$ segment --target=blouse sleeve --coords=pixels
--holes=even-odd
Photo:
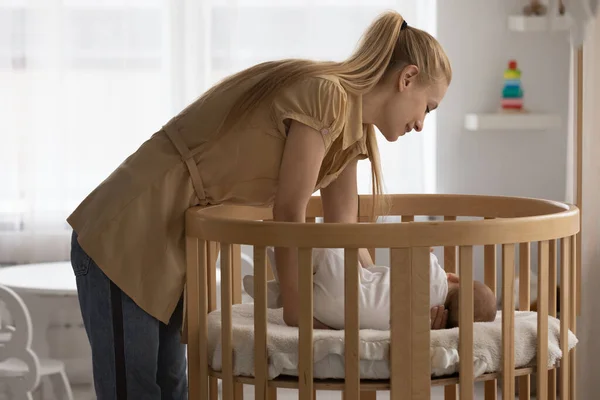
[[[286,138],[291,120],[295,120],[320,132],[327,150],[336,138],[340,136],[344,128],[346,117],[347,94],[339,83],[322,77],[309,77],[287,87],[277,94],[273,102],[273,114],[279,133]]]

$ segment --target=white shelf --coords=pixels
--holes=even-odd
[[[571,19],[569,15],[557,16],[558,17],[540,16],[534,16],[515,15],[509,16],[508,23],[508,27],[510,31],[525,32],[558,31],[567,31],[570,27],[571,23]]]
[[[505,113],[471,114],[465,115],[465,128],[470,131],[489,130],[537,130],[556,129],[561,127],[561,117],[556,114],[530,113],[512,113],[509,112]]]

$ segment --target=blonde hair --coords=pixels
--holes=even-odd
[[[450,63],[444,51],[438,41],[425,31],[407,25],[403,30],[404,18],[397,12],[389,11],[380,15],[366,30],[357,48],[349,58],[340,62],[321,62],[298,59],[289,59],[262,63],[240,72],[229,77],[206,92],[200,100],[208,98],[217,91],[225,91],[234,87],[240,82],[259,76],[258,80],[240,96],[223,121],[239,121],[244,115],[280,89],[305,77],[321,75],[335,75],[347,91],[359,95],[369,92],[382,80],[388,71],[400,69],[406,65],[416,65],[420,71],[418,76],[420,84],[428,84],[443,79],[450,85],[452,74]],[[370,127],[367,131],[367,147],[372,168],[373,216],[383,190],[382,176],[380,158],[374,129]]]

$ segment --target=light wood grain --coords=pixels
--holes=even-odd
[[[389,195],[384,203],[391,204],[391,215],[404,215],[404,223],[315,223],[309,219],[322,216],[322,205],[318,197],[311,199],[307,208],[308,224],[273,222],[271,208],[228,205],[190,208],[186,214],[186,237],[207,242],[206,288],[190,283],[191,292],[185,297],[201,306],[201,296],[205,296],[208,313],[216,308],[216,275],[215,264],[219,243],[231,243],[224,248],[243,245],[299,248],[299,265],[310,266],[310,273],[302,274],[300,269],[298,279],[302,304],[299,328],[299,378],[269,380],[265,385],[264,362],[258,363],[257,378],[234,377],[227,360],[232,344],[222,340],[224,359],[221,373],[208,370],[209,399],[216,399],[216,378],[235,385],[223,392],[225,400],[239,394],[239,383],[260,384],[254,395],[273,396],[273,387],[299,388],[303,400],[312,398],[315,389],[346,390],[347,397],[369,396],[376,390],[392,390],[392,398],[422,399],[429,398],[430,386],[443,385],[448,397],[455,396],[458,380],[466,381],[462,397],[469,398],[472,381],[486,381],[486,400],[495,399],[496,385],[491,383],[502,376],[503,392],[507,398],[514,398],[514,377],[537,373],[539,379],[545,372],[538,373],[532,368],[514,368],[514,354],[506,349],[514,347],[514,311],[515,243],[547,242],[562,238],[572,238],[571,249],[576,249],[579,220],[579,209],[559,202],[534,199],[490,196],[436,195]],[[390,347],[391,381],[359,381],[354,366],[356,356],[348,351],[347,380],[313,380],[312,279],[310,248],[351,248],[349,259],[358,248],[391,248],[391,310],[392,340]],[[502,324],[503,342],[502,370],[473,379],[469,378],[468,365],[462,366],[461,376],[432,380],[430,375],[429,352],[429,247],[444,247],[444,266],[448,272],[456,271],[456,249],[485,245],[485,281],[496,294],[495,270],[496,247],[502,245],[502,309],[506,310]],[[228,308],[236,299],[234,279],[237,275],[232,255],[223,253],[222,266],[229,264],[234,270],[222,271],[222,335],[225,339],[231,327],[227,325]],[[570,294],[577,294],[577,275],[576,250],[571,255]],[[569,390],[573,399],[575,374],[575,352],[571,351],[568,364]],[[372,204],[369,196],[360,196],[358,221],[370,214]],[[573,330],[577,303],[565,296],[569,325]],[[262,343],[267,334],[262,332],[265,315],[256,315],[255,338]],[[413,221],[411,215],[442,215],[445,221]],[[352,326],[361,316],[350,308],[345,317]],[[346,345],[354,349],[358,335],[347,332]],[[461,339],[461,352],[467,349],[469,331],[464,331]],[[520,300],[526,300],[526,289],[522,285],[519,289]],[[188,333],[201,325],[200,318],[188,328]],[[261,299],[257,314],[267,314]],[[462,321],[468,320],[467,308],[462,307]],[[550,276],[546,275],[546,290],[552,285]],[[348,288],[357,284],[349,274]],[[519,271],[521,283],[525,281],[524,269]],[[354,303],[355,299],[351,294],[346,294],[347,301]],[[257,341],[257,354],[265,354]],[[199,365],[197,361],[192,361],[191,372]],[[194,259],[193,245],[187,257]],[[186,311],[192,321],[195,310]],[[547,274],[552,266],[548,256]],[[262,285],[262,274],[255,284]],[[546,298],[546,317],[550,299]],[[267,288],[255,287],[257,293]],[[463,295],[463,302],[468,301],[468,295]],[[476,217],[463,220],[461,216]]]
[[[299,400],[312,400],[313,392],[313,287],[312,248],[300,248],[298,251],[298,288],[300,296],[300,301],[302,305],[299,309],[299,360],[298,364],[299,382]]]
[[[221,314],[222,354],[223,376],[222,392],[223,400],[234,400],[234,395],[233,355],[232,336],[232,272],[231,245],[227,243],[221,243]]]
[[[530,293],[530,267],[531,269],[530,261],[531,247],[530,243],[519,243],[519,311],[529,311],[531,298]],[[530,400],[531,384],[530,375],[526,375],[518,378],[519,396],[519,400]]]
[[[557,243],[556,239],[549,242],[549,256],[548,279],[548,312],[549,316],[557,317]],[[548,396],[549,400],[556,400],[557,389],[556,370],[553,369],[548,371]]]
[[[359,330],[360,326],[359,313],[359,274],[358,249],[345,249],[345,284],[344,289],[345,298],[344,309],[345,317],[344,321],[345,333],[345,351],[344,355],[345,367],[345,383],[344,400],[360,400],[360,372],[359,363],[360,359],[359,346]]]
[[[561,241],[562,245],[561,258],[561,286],[560,307],[561,311],[560,320],[560,344],[562,353],[562,357],[560,361],[560,395],[561,399],[569,399],[570,389],[570,354],[568,346],[568,336],[570,325],[570,314],[569,303],[571,284],[571,273],[572,271],[570,263],[571,259],[571,245],[569,237]]]
[[[391,389],[391,398],[411,397],[413,392],[413,373],[410,363],[412,359],[413,346],[410,325],[407,321],[411,321],[412,309],[412,299],[411,292],[412,288],[411,275],[411,250],[406,248],[390,250],[390,289],[391,293],[390,302],[391,335],[393,339],[390,345]]]
[[[514,300],[513,293],[515,273],[515,246],[512,244],[505,244],[502,248],[502,258],[503,264],[502,271],[503,283],[502,306],[502,370],[503,374],[502,379],[502,386],[503,398],[507,400],[515,398],[515,388],[514,369],[515,365],[514,354]]]
[[[576,205],[580,211],[579,217],[580,227],[582,223],[583,213],[583,62],[583,46],[577,49],[576,61],[577,71],[576,76],[577,80],[576,131],[576,167],[577,171],[576,178]],[[580,230],[576,235],[575,248],[576,257],[575,255],[576,264],[573,266],[576,272],[574,276],[575,286],[575,290],[571,292],[574,294],[576,315],[581,315],[581,275],[582,233]]]
[[[469,246],[461,246],[459,259],[460,263],[459,308],[459,357],[461,361],[459,366],[460,388],[460,400],[472,400],[474,396],[473,344],[474,303],[473,280],[473,248]]]
[[[578,293],[577,297],[579,297],[579,288],[578,283],[579,279],[578,264],[578,252],[571,249],[577,249],[578,237],[577,235],[571,236],[570,252],[571,258],[570,263],[570,293]],[[576,358],[577,354],[577,346],[570,351],[569,377],[570,399],[577,399],[577,382],[576,378],[577,362]],[[576,302],[572,300],[574,296],[572,295],[568,305],[569,311],[570,329],[573,334],[577,334],[576,316],[578,311]]]
[[[253,249],[254,267],[254,320],[255,342],[254,366],[255,368],[255,399],[266,399],[268,388],[268,364],[267,341],[267,275],[266,248],[257,246]]]
[[[548,362],[548,278],[549,256],[549,245],[548,241],[543,241],[539,243],[538,256],[539,254],[538,273],[538,309],[537,314],[538,318],[537,329],[538,334],[537,349],[537,365],[539,366],[537,374],[536,397],[537,400],[547,400],[548,396],[548,371],[546,367]]]
[[[208,290],[208,311],[210,312],[215,310],[217,305],[216,297],[218,293],[216,289],[217,285],[216,264],[219,252],[219,244],[213,241],[207,243],[207,255],[206,259],[208,264],[207,268]],[[209,380],[209,400],[218,400],[218,383],[216,379],[211,377]]]
[[[494,244],[484,246],[484,283],[491,289],[495,296],[497,296],[497,246]],[[484,396],[485,400],[497,400],[497,380],[490,380],[484,382]]]

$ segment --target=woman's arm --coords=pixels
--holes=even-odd
[[[336,180],[332,182],[325,188],[321,189],[321,195],[325,222],[340,222],[353,223],[357,222],[358,210],[357,171],[357,159],[349,163]],[[367,268],[373,266],[373,261],[367,249],[359,249],[358,259],[363,268]]]
[[[278,186],[274,201],[273,216],[275,221],[296,222],[301,223],[305,222],[307,204],[314,190],[325,152],[325,148],[321,133],[309,127],[294,120],[290,126],[285,145],[279,173]],[[283,306],[283,314],[284,322],[289,326],[298,326],[299,311],[298,284],[298,260],[297,249],[283,248],[275,248],[275,256]],[[326,328],[324,325],[315,320],[314,328]]]

